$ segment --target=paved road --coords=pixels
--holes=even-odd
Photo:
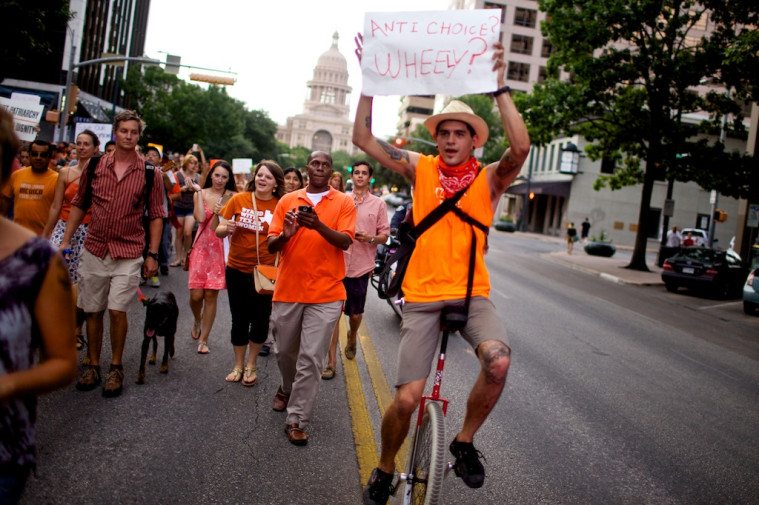
[[[759,437],[755,428],[759,412],[759,319],[742,315],[739,302],[717,302],[667,293],[662,286],[621,286],[558,263],[550,256],[563,246],[522,236],[493,233],[488,260],[492,269],[493,300],[506,322],[514,353],[507,391],[478,437],[478,446],[488,458],[486,487],[472,492],[452,476],[445,482],[447,503],[759,503]],[[349,367],[340,366],[337,379],[323,383],[307,448],[289,445],[282,430],[283,415],[270,410],[270,401],[279,381],[273,356],[260,360],[260,383],[251,389],[222,381],[232,362],[226,294],[222,294],[209,356],[197,355],[189,334],[191,320],[186,310],[180,320],[177,356],[167,377],[149,369],[146,386],[132,385],[137,366],[142,309],[134,308],[126,358],[128,385],[121,399],[103,399],[98,392],[78,393],[71,387],[41,399],[39,417],[39,472],[29,485],[24,503],[359,503],[361,452],[377,441],[380,409],[372,364],[375,360],[385,381],[393,383],[399,323],[386,304],[370,295],[359,357]],[[467,391],[478,367],[470,349],[458,338],[450,344],[443,393],[450,398],[448,439],[460,424]],[[186,308],[185,275],[174,269],[162,289],[172,289]],[[358,392],[346,389],[345,374],[354,371],[361,380]],[[361,426],[356,401],[364,403],[367,417]]]

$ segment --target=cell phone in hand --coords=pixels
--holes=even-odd
[[[192,147],[193,152],[194,151],[198,151],[199,149],[199,147],[197,143],[194,143]]]
[[[312,207],[305,205],[300,205],[302,206],[298,206],[298,211],[301,212],[305,213],[309,213],[313,212]]]

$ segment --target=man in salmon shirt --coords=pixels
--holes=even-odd
[[[437,349],[441,310],[445,305],[464,306],[467,290],[472,232],[477,237],[472,295],[466,326],[461,332],[475,350],[482,368],[469,395],[463,426],[449,447],[456,459],[454,469],[468,487],[477,488],[484,484],[484,469],[473,443],[474,436],[497,402],[505,384],[511,352],[504,328],[489,297],[490,283],[484,259],[486,236],[481,230],[466,223],[453,212],[449,212],[418,238],[402,286],[405,300],[395,397],[382,420],[382,449],[378,467],[373,471],[363,495],[365,504],[384,504],[393,490],[394,459],[408,432],[411,416],[418,406]],[[441,111],[424,122],[437,144],[439,156],[430,156],[399,149],[373,136],[371,130],[372,98],[362,95],[358,104],[353,133],[353,143],[382,165],[406,177],[413,185],[413,219],[415,225],[442,202],[464,188],[469,187],[456,205],[468,215],[488,227],[501,195],[516,177],[529,152],[530,142],[526,127],[512,100],[504,79],[503,45],[495,43],[492,65],[500,88],[493,93],[510,146],[499,160],[481,169],[473,154],[473,149],[484,145],[488,136],[488,125],[464,103],[454,100]],[[356,54],[361,57],[362,43],[357,39]]]
[[[277,343],[277,359],[282,378],[282,383],[273,400],[273,411],[287,411],[285,431],[290,442],[295,445],[307,445],[309,435],[304,431],[310,420],[333,329],[339,317],[346,293],[342,280],[345,276],[345,265],[343,253],[353,242],[356,219],[356,209],[352,198],[329,186],[329,179],[332,174],[332,157],[325,152],[315,151],[309,155],[307,164],[309,179],[307,187],[287,194],[277,203],[268,234],[268,248],[271,253],[282,252],[274,291],[271,320],[275,322],[274,333]]]

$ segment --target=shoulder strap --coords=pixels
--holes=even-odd
[[[150,207],[150,200],[152,192],[154,182],[155,174],[155,166],[150,162],[146,160],[145,163],[145,176],[144,199],[144,209],[145,215],[147,215]]]
[[[89,209],[91,207],[92,201],[93,184],[96,172],[96,169],[103,155],[90,158],[85,169],[87,173],[87,185],[86,185],[81,208],[86,213]]]
[[[414,227],[408,232],[408,237],[415,241],[428,229],[447,213],[455,207],[455,205],[467,190],[470,186],[467,186],[450,198],[446,199],[437,207],[428,214]]]

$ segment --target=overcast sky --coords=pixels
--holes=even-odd
[[[354,53],[354,35],[363,29],[364,12],[382,12],[446,10],[451,0],[348,0],[273,0],[219,0],[200,2],[188,2],[176,0],[151,0],[145,52],[148,56],[165,60],[164,52],[181,56],[183,64],[237,72],[237,83],[227,89],[230,95],[245,102],[248,108],[265,110],[276,123],[283,124],[288,117],[302,112],[307,92],[306,84],[313,76],[313,70],[319,56],[330,48],[335,30],[340,36],[338,47],[348,62],[349,84],[352,88],[350,120],[353,119],[361,85],[360,69]],[[375,98],[373,130],[376,135],[394,135],[398,116],[399,96]],[[191,72],[183,69],[179,77],[186,76]]]

